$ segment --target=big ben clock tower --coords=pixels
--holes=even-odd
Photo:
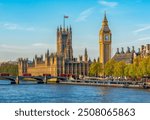
[[[111,59],[111,40],[112,36],[110,28],[109,30],[108,21],[106,15],[106,13],[105,13],[103,22],[102,23],[102,27],[99,33],[99,44],[100,50],[99,48],[100,52],[99,51],[100,55],[100,63],[102,63],[104,65],[107,61]]]

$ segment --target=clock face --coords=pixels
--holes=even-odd
[[[109,35],[105,35],[105,40],[109,40]]]

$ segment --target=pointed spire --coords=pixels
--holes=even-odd
[[[62,28],[60,24],[60,31],[62,31]]]
[[[106,12],[105,10],[104,17],[104,21],[108,21],[107,18]]]
[[[101,32],[111,32],[109,28],[107,17],[106,15],[106,11],[105,10],[104,17],[104,18],[102,22],[102,27],[100,31]]]
[[[85,56],[87,56],[87,48],[85,48]]]
[[[59,31],[59,27],[57,27],[57,31]]]
[[[47,54],[49,57],[49,49],[47,49]]]
[[[106,12],[105,10],[104,16],[103,23],[102,21],[103,26],[108,26],[108,22]]]
[[[70,31],[72,31],[71,24],[70,26]]]
[[[91,62],[91,59],[89,57],[89,62]]]

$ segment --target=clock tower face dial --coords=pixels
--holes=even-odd
[[[105,35],[105,40],[109,40],[109,35]]]

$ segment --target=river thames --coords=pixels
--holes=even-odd
[[[120,88],[106,87],[86,86],[74,85],[54,84],[44,84],[28,83],[26,82],[19,85],[12,85],[8,84],[5,82],[0,81],[0,97],[0,102],[3,103],[150,103],[150,90],[138,89]],[[1,83],[5,83],[3,84],[1,84]]]

